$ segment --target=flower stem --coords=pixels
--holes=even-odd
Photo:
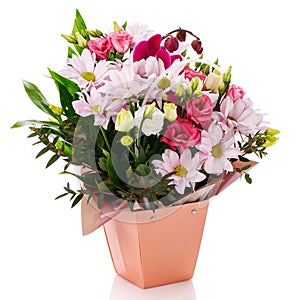
[[[105,132],[102,127],[101,125],[100,128],[101,132],[106,144],[109,151],[110,152],[111,151],[111,147],[109,143],[109,141]]]

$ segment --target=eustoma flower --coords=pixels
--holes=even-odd
[[[178,118],[168,126],[163,136],[160,140],[164,142],[170,146],[174,151],[178,148],[181,153],[187,148],[197,145],[201,137],[199,129],[193,126],[193,124],[187,119]]]
[[[175,184],[175,189],[179,194],[183,194],[187,187],[194,189],[196,182],[200,182],[204,180],[206,176],[198,171],[200,167],[200,159],[198,154],[193,157],[191,151],[187,147],[180,156],[175,152],[171,150],[167,149],[165,151],[162,155],[162,160],[153,160],[152,163],[156,172],[157,173],[163,176],[169,173],[174,172],[175,174],[169,177],[172,179],[171,184]]]

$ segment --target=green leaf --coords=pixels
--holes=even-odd
[[[100,209],[104,199],[104,194],[103,193],[99,193],[98,196],[98,200],[97,205],[99,209]]]
[[[76,9],[76,15],[72,32],[72,36],[75,36],[75,33],[78,32],[80,33],[83,29],[85,31],[87,28],[85,23],[78,9]],[[75,48],[78,52],[80,55],[82,52],[84,50],[77,45],[74,45]],[[89,39],[87,35],[87,40]]]
[[[146,176],[150,174],[151,172],[151,168],[148,166],[144,164],[140,164],[136,167],[136,171],[139,173],[140,173],[141,176]]]
[[[76,83],[69,79],[64,77],[48,68],[49,72],[51,76],[54,80],[57,86],[58,83],[65,87],[67,90],[72,96],[74,99],[77,95],[77,92],[81,90],[80,89]]]
[[[240,155],[238,157],[240,161],[245,162],[249,162],[249,159]]]
[[[29,97],[34,104],[40,109],[44,112],[48,114],[59,121],[61,121],[61,117],[55,114],[49,107],[50,104],[48,102],[44,96],[41,92],[36,85],[27,81],[23,81],[23,84],[26,92]]]
[[[64,197],[70,193],[64,193],[60,195],[55,198],[55,200],[57,200],[63,197]]]
[[[77,53],[70,47],[68,47],[68,58],[72,58],[73,55],[77,55]]]
[[[59,159],[59,155],[55,154],[50,158],[50,159],[47,164],[46,167],[47,168],[50,166]]]
[[[107,159],[103,157],[100,157],[98,161],[98,166],[99,164],[100,169],[106,172],[107,170]]]
[[[84,195],[82,194],[78,194],[80,195],[77,195],[73,202],[71,206],[71,208],[73,208],[80,202]]]
[[[35,158],[37,159],[38,158],[47,152],[51,149],[51,146],[49,145],[47,146],[40,151],[36,156]]]
[[[249,174],[247,172],[245,175],[245,179],[248,184],[251,184],[252,182],[252,180]]]
[[[250,168],[251,166],[252,165],[247,165],[243,167],[242,170],[246,170]]]
[[[73,152],[71,147],[66,144],[66,143],[59,140],[55,143],[55,145],[58,149],[62,151],[69,156],[72,156]]]

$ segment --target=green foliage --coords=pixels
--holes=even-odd
[[[81,33],[87,29],[85,22],[80,13],[78,9],[77,8],[76,13],[74,24],[72,31],[72,35],[75,36],[77,32],[78,33]],[[79,46],[78,45],[74,45],[75,48],[79,54],[81,54],[83,49]],[[87,35],[86,39],[89,40],[88,36]]]
[[[55,114],[49,107],[50,104],[48,102],[44,96],[41,92],[36,85],[27,81],[23,81],[23,84],[26,92],[28,96],[35,105],[41,110],[47,114],[51,116],[56,119],[56,120],[61,121],[61,117]]]

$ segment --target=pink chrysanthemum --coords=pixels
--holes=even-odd
[[[122,100],[111,101],[113,100],[109,97],[102,97],[100,93],[94,88],[92,88],[89,94],[85,92],[80,94],[80,99],[73,102],[73,106],[77,114],[83,117],[86,117],[91,115],[95,115],[94,125],[96,126],[101,125],[106,130],[111,117],[112,118],[115,119],[117,115],[124,105],[126,101]]]
[[[207,173],[212,174],[220,174],[224,171],[233,171],[233,168],[229,158],[237,158],[242,153],[238,149],[234,147],[234,138],[232,132],[228,132],[224,135],[222,128],[219,125],[212,123],[207,131],[202,130],[201,135],[201,141],[196,147],[199,151],[201,166],[204,162],[204,169]]]
[[[105,60],[99,61],[101,62],[96,62],[96,57],[95,53],[91,53],[88,49],[84,49],[81,56],[73,55],[72,58],[68,59],[67,64],[64,69],[60,71],[60,74],[68,78],[77,82],[79,87],[84,89],[88,91],[93,87],[99,87],[101,84],[103,79],[107,74],[108,68],[108,64]]]
[[[175,189],[179,194],[183,194],[186,187],[190,187],[194,189],[196,182],[200,182],[204,180],[206,176],[198,171],[200,167],[200,160],[199,155],[196,154],[193,158],[190,149],[186,148],[180,156],[174,151],[167,149],[165,151],[162,155],[162,160],[153,160],[152,163],[154,167],[157,174],[161,174],[163,176],[169,173],[174,172],[176,173],[169,178],[174,180],[172,180],[171,184],[175,184]]]

